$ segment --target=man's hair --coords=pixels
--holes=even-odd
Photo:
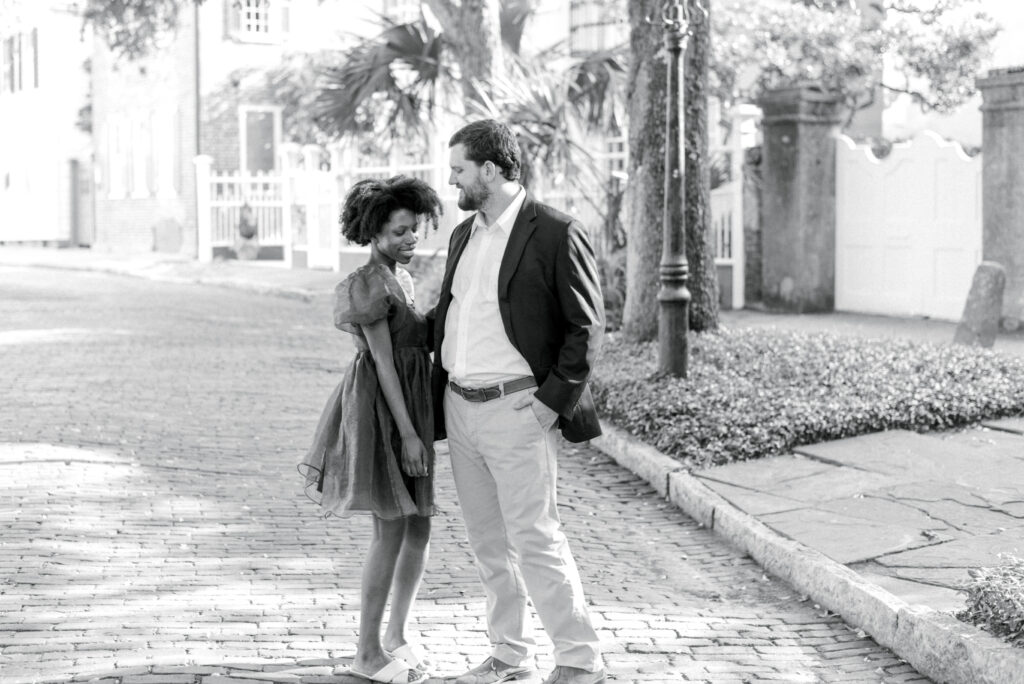
[[[478,164],[490,161],[498,167],[506,180],[514,181],[519,179],[521,170],[519,145],[515,133],[504,123],[491,119],[472,122],[459,130],[449,140],[449,147],[459,144],[464,145],[466,158]]]
[[[367,245],[390,219],[392,213],[399,209],[407,209],[417,216],[426,216],[436,230],[439,216],[443,210],[438,194],[424,180],[399,175],[386,180],[370,179],[361,181],[352,186],[345,198],[340,217],[342,235],[350,241],[360,245]]]

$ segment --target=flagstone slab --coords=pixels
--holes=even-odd
[[[963,593],[955,589],[944,586],[940,586],[858,569],[858,573],[867,580],[885,589],[910,604],[921,604],[926,605],[936,610],[947,612],[954,612],[963,608],[965,601]]]
[[[820,508],[784,512],[760,516],[761,521],[782,534],[819,551],[840,563],[847,564],[857,562],[954,539],[944,531],[935,531],[901,518],[882,519],[872,518],[876,514],[866,512],[867,507],[858,511],[854,506],[856,514]],[[923,517],[906,516],[920,523]]]
[[[939,568],[929,567],[922,568],[916,567],[889,568],[892,576],[903,580],[936,585],[952,590],[958,589],[963,583],[969,579],[969,567],[943,567]],[[980,565],[993,564],[991,561]]]
[[[1018,556],[1024,555],[1024,527],[1013,529],[1003,533],[961,538],[937,545],[897,552],[874,559],[880,564],[892,568],[966,568],[997,564],[999,553],[1011,553]]]
[[[998,430],[1002,430],[1022,435],[1024,435],[1024,416],[1019,417],[1012,417],[982,422],[983,426]]]
[[[755,490],[778,497],[806,503],[814,503],[851,497],[883,489],[892,485],[895,480],[889,475],[828,464],[794,455],[777,457],[721,466],[700,473],[700,477],[706,481],[714,481]]]
[[[698,473],[697,477],[703,481],[709,488],[746,513],[756,516],[765,514],[797,509],[807,507],[806,503],[796,500],[762,492],[757,490],[746,488],[702,478]]]
[[[986,491],[960,485],[920,482],[900,484],[874,495],[899,502],[903,505],[916,509],[928,516],[944,523],[953,530],[954,536],[962,536],[966,534],[981,535],[997,533],[1013,527],[1020,527],[1024,521],[999,508],[997,504],[985,498]]]
[[[984,452],[984,457],[1003,456],[1019,459],[1024,459],[1024,435],[995,429],[986,429],[982,428],[950,433],[941,436],[942,441],[962,447],[966,456],[973,458]]]
[[[905,481],[924,479],[945,479],[956,476],[960,472],[963,462],[962,449],[941,439],[904,430],[893,430],[840,440],[798,447],[794,451],[816,460],[837,465],[890,475]]]
[[[1013,436],[1002,436],[992,432],[975,430],[942,437],[923,435],[907,431],[891,431],[798,448],[800,453],[823,462],[890,475],[899,482],[934,481],[978,488],[989,504],[995,505],[1024,500],[1024,478],[1007,478],[1007,473],[1016,472],[1020,467],[1021,454],[1024,450],[1024,440]]]

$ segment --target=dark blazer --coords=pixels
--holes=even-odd
[[[575,219],[546,205],[533,201],[528,194],[513,226],[500,267],[498,281],[498,299],[501,318],[510,341],[528,363],[538,383],[536,398],[559,413],[558,426],[567,441],[579,442],[598,436],[601,432],[592,396],[587,382],[603,338],[605,319],[599,275],[595,257],[583,226]],[[442,366],[441,351],[454,273],[467,243],[475,215],[457,226],[451,236],[444,277],[437,305],[431,313],[434,351],[432,380],[436,440],[446,437],[443,398],[449,375]]]

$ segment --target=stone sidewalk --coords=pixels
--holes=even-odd
[[[924,435],[897,431],[801,448],[795,454],[715,468],[690,475],[680,470],[676,463],[613,429],[595,445],[640,475],[689,514],[722,535],[826,608],[837,612],[937,680],[968,682],[1024,682],[1024,653],[947,616],[964,604],[956,588],[970,567],[998,563],[998,553],[1021,553],[1024,545],[1024,420],[1004,420],[958,434]],[[328,272],[292,271],[248,263],[228,262],[202,266],[188,261],[145,255],[132,257],[52,250],[0,250],[0,264],[98,270],[167,280],[237,287],[308,298],[329,293],[338,276]],[[810,322],[817,330],[855,326],[855,334],[902,335],[935,341],[945,326],[951,340],[953,326],[878,317],[773,315],[754,312],[724,313],[724,325],[770,325],[805,330]]]

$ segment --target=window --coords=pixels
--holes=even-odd
[[[226,35],[235,40],[242,42],[272,43],[279,42],[283,34],[289,32],[290,14],[289,0],[225,0],[226,19],[225,23]]]
[[[262,106],[239,106],[240,169],[244,172],[253,173],[260,171],[271,171],[277,168],[277,158],[282,135],[280,106],[266,105]]]
[[[19,76],[21,71],[20,62],[20,42],[17,36],[10,36],[3,39],[3,84],[2,91],[12,93],[20,90]]]
[[[106,133],[108,194],[108,199],[124,199],[126,194],[129,165],[127,153],[127,127],[123,117],[115,116],[108,121]]]
[[[0,73],[0,93],[14,93],[29,88],[37,88],[39,84],[38,41],[38,33],[37,28],[28,33],[21,33],[3,38],[0,48],[0,63],[2,63],[2,73]]]

